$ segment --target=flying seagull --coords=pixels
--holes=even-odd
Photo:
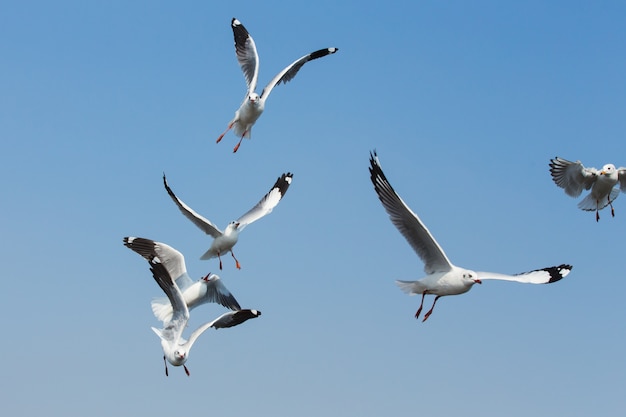
[[[189,310],[206,303],[217,303],[231,310],[241,310],[239,303],[222,282],[218,275],[210,273],[194,282],[187,273],[184,257],[180,252],[167,244],[139,237],[124,237],[124,245],[151,262],[156,258],[167,270],[170,276],[175,277],[174,281],[182,293],[186,304]],[[171,320],[173,312],[172,305],[166,297],[160,297],[152,300],[151,305],[153,313],[158,320],[165,322]]]
[[[164,186],[170,196],[183,214],[199,228],[214,239],[209,249],[202,255],[200,259],[205,260],[217,257],[219,258],[219,268],[222,269],[222,264],[221,255],[229,251],[236,263],[236,266],[239,270],[241,267],[239,262],[233,253],[232,249],[238,240],[239,233],[248,225],[268,214],[275,208],[285,194],[292,181],[293,173],[284,173],[278,178],[276,182],[267,194],[251,209],[236,220],[229,223],[223,232],[219,229],[210,221],[197,213],[176,196],[167,183],[165,173],[163,177]]]
[[[599,211],[609,205],[611,208],[611,214],[614,218],[614,209],[612,203],[619,195],[619,191],[626,192],[626,168],[623,167],[617,168],[612,164],[606,164],[600,171],[592,167],[587,168],[579,161],[573,162],[557,157],[550,160],[550,172],[555,183],[560,187],[564,189],[566,194],[572,197],[579,197],[583,189],[592,191],[583,199],[579,202],[578,207],[585,211],[596,211],[596,221],[599,221]],[[614,188],[619,182],[619,188]]]
[[[370,177],[377,195],[390,217],[391,221],[405,238],[423,262],[426,277],[416,281],[396,281],[397,285],[405,292],[411,295],[422,294],[421,303],[415,315],[418,319],[422,310],[425,296],[431,294],[436,296],[430,310],[425,315],[422,321],[426,321],[431,314],[438,299],[443,296],[462,294],[469,291],[475,283],[481,284],[483,280],[493,279],[538,284],[550,283],[558,281],[568,275],[573,266],[564,264],[514,275],[485,272],[476,272],[453,265],[448,259],[443,250],[419,218],[396,193],[385,176],[375,151],[370,153]]]
[[[211,327],[216,329],[236,326],[250,319],[255,318],[261,315],[261,311],[248,309],[227,312],[210,322],[205,323],[192,332],[188,340],[183,339],[182,334],[189,320],[189,310],[182,293],[170,274],[165,264],[161,262],[157,256],[149,261],[151,271],[155,280],[167,296],[173,308],[173,313],[171,319],[165,322],[163,329],[151,328],[159,336],[164,354],[165,372],[168,377],[167,361],[174,366],[183,366],[186,374],[190,375],[189,371],[185,364],[188,359],[189,353],[194,343],[203,332]]]
[[[308,62],[337,52],[339,48],[327,48],[318,50],[302,57],[287,66],[272,79],[263,90],[260,95],[255,92],[258,80],[259,64],[259,58],[253,38],[239,20],[232,18],[231,25],[234,36],[236,56],[247,83],[247,93],[241,105],[228,125],[227,129],[216,140],[218,144],[230,129],[234,129],[234,133],[241,138],[232,152],[237,152],[243,138],[251,138],[251,129],[264,110],[265,103],[273,88],[281,83],[286,83],[293,79],[304,64]]]

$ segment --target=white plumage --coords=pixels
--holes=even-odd
[[[458,267],[451,263],[440,246],[426,227],[419,218],[396,193],[384,175],[377,156],[375,152],[370,154],[370,178],[380,201],[389,215],[392,222],[412,247],[424,263],[424,270],[427,275],[422,279],[414,281],[396,281],[397,285],[405,292],[411,295],[422,294],[421,303],[415,315],[418,319],[422,310],[425,296],[431,294],[436,296],[431,308],[425,315],[423,321],[426,321],[431,314],[438,299],[442,296],[462,294],[470,290],[475,283],[480,283],[484,280],[493,279],[538,284],[555,282],[568,275],[573,266],[565,264],[536,270],[515,275],[511,275],[488,272],[478,272]]]
[[[599,211],[610,204],[612,217],[615,215],[612,203],[618,196],[620,191],[626,192],[626,168],[623,167],[617,168],[612,164],[605,164],[601,170],[591,167],[584,167],[580,161],[573,162],[557,157],[550,161],[550,172],[554,182],[560,187],[563,188],[566,194],[572,197],[576,197],[580,196],[583,190],[592,190],[585,198],[579,202],[578,207],[582,210],[596,212],[596,221],[599,221]],[[614,187],[619,183],[619,188]]]
[[[292,182],[293,174],[289,173],[285,173],[280,176],[267,194],[251,209],[241,216],[235,221],[230,222],[226,227],[224,231],[222,231],[210,221],[196,212],[176,196],[169,186],[165,174],[163,177],[164,187],[181,212],[199,228],[214,239],[209,249],[199,258],[205,260],[217,257],[219,258],[219,268],[222,269],[221,255],[229,251],[236,263],[236,267],[240,270],[240,264],[232,250],[234,246],[238,241],[239,233],[248,225],[268,214],[276,207],[286,192]]]
[[[259,58],[254,40],[238,19],[232,18],[231,25],[234,36],[236,55],[247,84],[247,93],[241,105],[225,131],[216,140],[218,144],[231,128],[240,139],[232,152],[237,152],[243,138],[250,138],[252,128],[264,110],[266,101],[274,87],[282,83],[286,83],[293,79],[304,64],[308,62],[337,52],[339,48],[325,48],[306,55],[293,62],[277,74],[264,88],[260,95],[255,92],[257,86],[259,69]]]

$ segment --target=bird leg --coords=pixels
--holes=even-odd
[[[433,304],[431,308],[425,315],[423,321],[424,322],[427,320],[432,313],[434,308],[437,301],[441,296],[439,295],[435,297]]]
[[[163,357],[165,365],[165,372],[166,376],[169,376],[168,371],[166,356],[164,355]]]
[[[184,369],[186,374],[188,375],[186,376],[190,376],[190,373],[187,367],[185,367],[187,366],[183,364]]]
[[[614,216],[614,209],[612,205],[612,201],[610,199],[610,193],[607,197],[607,199],[611,208],[611,213],[613,218]]]
[[[230,123],[225,131],[220,135],[216,141],[216,143],[219,143],[223,138],[228,131],[233,127],[234,123]]]
[[[598,205],[599,207],[599,202],[600,201],[596,200],[596,222],[598,222],[600,218],[599,214],[599,210]]]
[[[219,261],[219,269],[222,270],[222,264],[221,255],[219,251],[217,254]]]
[[[232,249],[230,252],[233,258],[236,262],[236,267],[237,269],[241,269],[240,263],[239,262],[232,251]]]
[[[233,153],[236,153],[239,148],[244,137],[243,134],[242,136],[237,144],[234,148]],[[245,134],[247,132],[244,132],[244,136]]]
[[[427,293],[427,291],[424,291],[422,294],[421,304],[420,305],[415,315],[415,318],[418,319],[423,307],[424,298]]]

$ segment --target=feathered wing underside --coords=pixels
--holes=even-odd
[[[213,273],[209,278],[206,285],[207,287],[207,291],[198,304],[198,305],[206,303],[217,303],[231,310],[241,310],[241,307],[231,292],[226,287],[218,276]]]
[[[274,185],[266,195],[251,209],[240,217],[237,221],[241,225],[237,228],[241,231],[244,227],[253,222],[270,213],[273,209],[280,201],[285,194],[292,181],[293,173],[284,173],[279,177]]]
[[[236,54],[239,64],[246,80],[249,94],[255,91],[258,79],[259,59],[254,40],[244,26],[234,17],[231,22],[234,37]]]
[[[261,312],[257,310],[246,309],[244,310],[232,311],[224,313],[216,319],[210,322],[208,322],[198,327],[190,336],[188,340],[188,349],[190,349],[200,335],[206,330],[211,327],[216,328],[214,329],[233,327],[238,325],[250,319],[256,318],[261,315]]]
[[[165,174],[163,176],[164,186],[167,192],[182,213],[198,227],[206,233],[214,238],[221,236],[224,233],[211,222],[193,210],[177,197],[168,185]]]
[[[620,185],[619,187],[621,191],[626,193],[626,169],[625,167],[621,167],[617,169],[618,175],[618,180]]]
[[[375,152],[370,154],[370,177],[380,201],[389,215],[392,222],[412,247],[424,263],[424,269],[427,274],[438,272],[445,272],[452,269],[452,265],[439,245],[419,218],[403,201],[397,194],[384,175],[377,156]]]
[[[428,288],[425,284],[419,281],[408,281],[396,280],[396,284],[401,290],[407,294],[412,295],[421,294]]]
[[[212,274],[208,281],[201,281],[194,283],[194,287],[187,291],[183,291],[183,297],[187,304],[188,310],[193,310],[194,308],[207,303],[217,303],[233,311],[240,310],[241,307],[235,297],[226,287],[217,275]],[[151,302],[151,308],[154,315],[157,319],[163,322],[167,322],[172,318],[173,309],[167,297],[156,297]],[[196,286],[205,286],[205,293],[198,299],[193,296],[198,293]]]
[[[182,291],[193,283],[187,273],[184,257],[179,251],[164,243],[155,241],[148,239],[136,237],[124,237],[124,245],[136,252],[151,263],[155,258],[166,267],[170,276],[175,277],[176,284]]]
[[[509,275],[505,274],[488,272],[476,272],[479,280],[498,280],[513,281],[522,283],[543,284],[552,283],[560,280],[568,275],[572,268],[572,265],[562,264],[563,265],[549,267],[513,275]]]
[[[170,302],[173,308],[173,314],[171,320],[165,323],[165,327],[156,333],[161,337],[171,343],[176,343],[181,339],[183,331],[189,319],[189,312],[181,292],[172,279],[164,265],[153,261],[150,268],[154,278],[160,288],[164,291]]]
[[[606,196],[598,200],[591,194],[588,195],[577,204],[578,208],[585,211],[594,211],[599,210],[604,208],[615,200],[619,196],[620,190],[619,188],[612,188],[609,193],[608,198]]]
[[[585,168],[580,161],[573,162],[557,157],[550,161],[550,172],[554,181],[557,185],[565,190],[566,194],[572,197],[577,197],[581,194],[583,189],[588,190],[592,187],[597,178],[597,169],[593,168]]]
[[[297,74],[304,64],[310,61],[321,58],[328,55],[333,54],[338,51],[338,48],[324,48],[303,56],[286,67],[273,78],[266,86],[263,90],[260,96],[264,101],[268,98],[273,88],[282,83],[286,83],[292,80]]]

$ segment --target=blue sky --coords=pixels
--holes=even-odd
[[[207,2],[123,1],[93,2],[59,0],[0,3],[0,97],[1,175],[4,192],[0,225],[5,285],[0,294],[4,323],[1,403],[9,415],[119,416],[189,414],[280,416],[435,416],[620,415],[624,411],[626,283],[621,239],[626,231],[626,197],[617,198],[615,219],[604,209],[599,224],[551,181],[547,162],[556,155],[591,166],[626,165],[625,5],[621,2],[528,1],[514,4],[496,1],[310,2],[299,5],[273,1]],[[134,235],[166,242],[184,253],[193,279],[217,270],[217,261],[199,261],[211,241],[180,214],[162,187],[162,172],[180,198],[222,227],[254,205],[282,172],[294,172],[293,184],[275,212],[245,229],[236,248],[241,270],[226,255],[221,278],[243,306],[262,310],[263,316],[234,329],[207,332],[195,344],[188,362],[191,378],[177,367],[164,376],[160,344],[150,328],[159,324],[150,312],[149,299],[161,295],[144,260],[122,245],[123,236]],[[412,318],[420,299],[404,295],[393,282],[421,278],[423,265],[391,223],[368,181],[368,151],[377,149],[384,171],[400,196],[419,214],[454,263],[471,269],[514,273],[568,262],[575,266],[570,276],[554,285],[541,286],[489,281],[462,296],[442,298],[426,324]],[[276,87],[249,140],[233,155],[234,134],[215,144],[245,94],[245,83],[234,54],[230,18],[239,18],[255,38],[261,61],[259,83],[262,87],[284,66],[310,51],[335,45],[339,53],[306,65],[291,83]],[[193,310],[190,328],[217,317],[224,309],[213,304]]]

